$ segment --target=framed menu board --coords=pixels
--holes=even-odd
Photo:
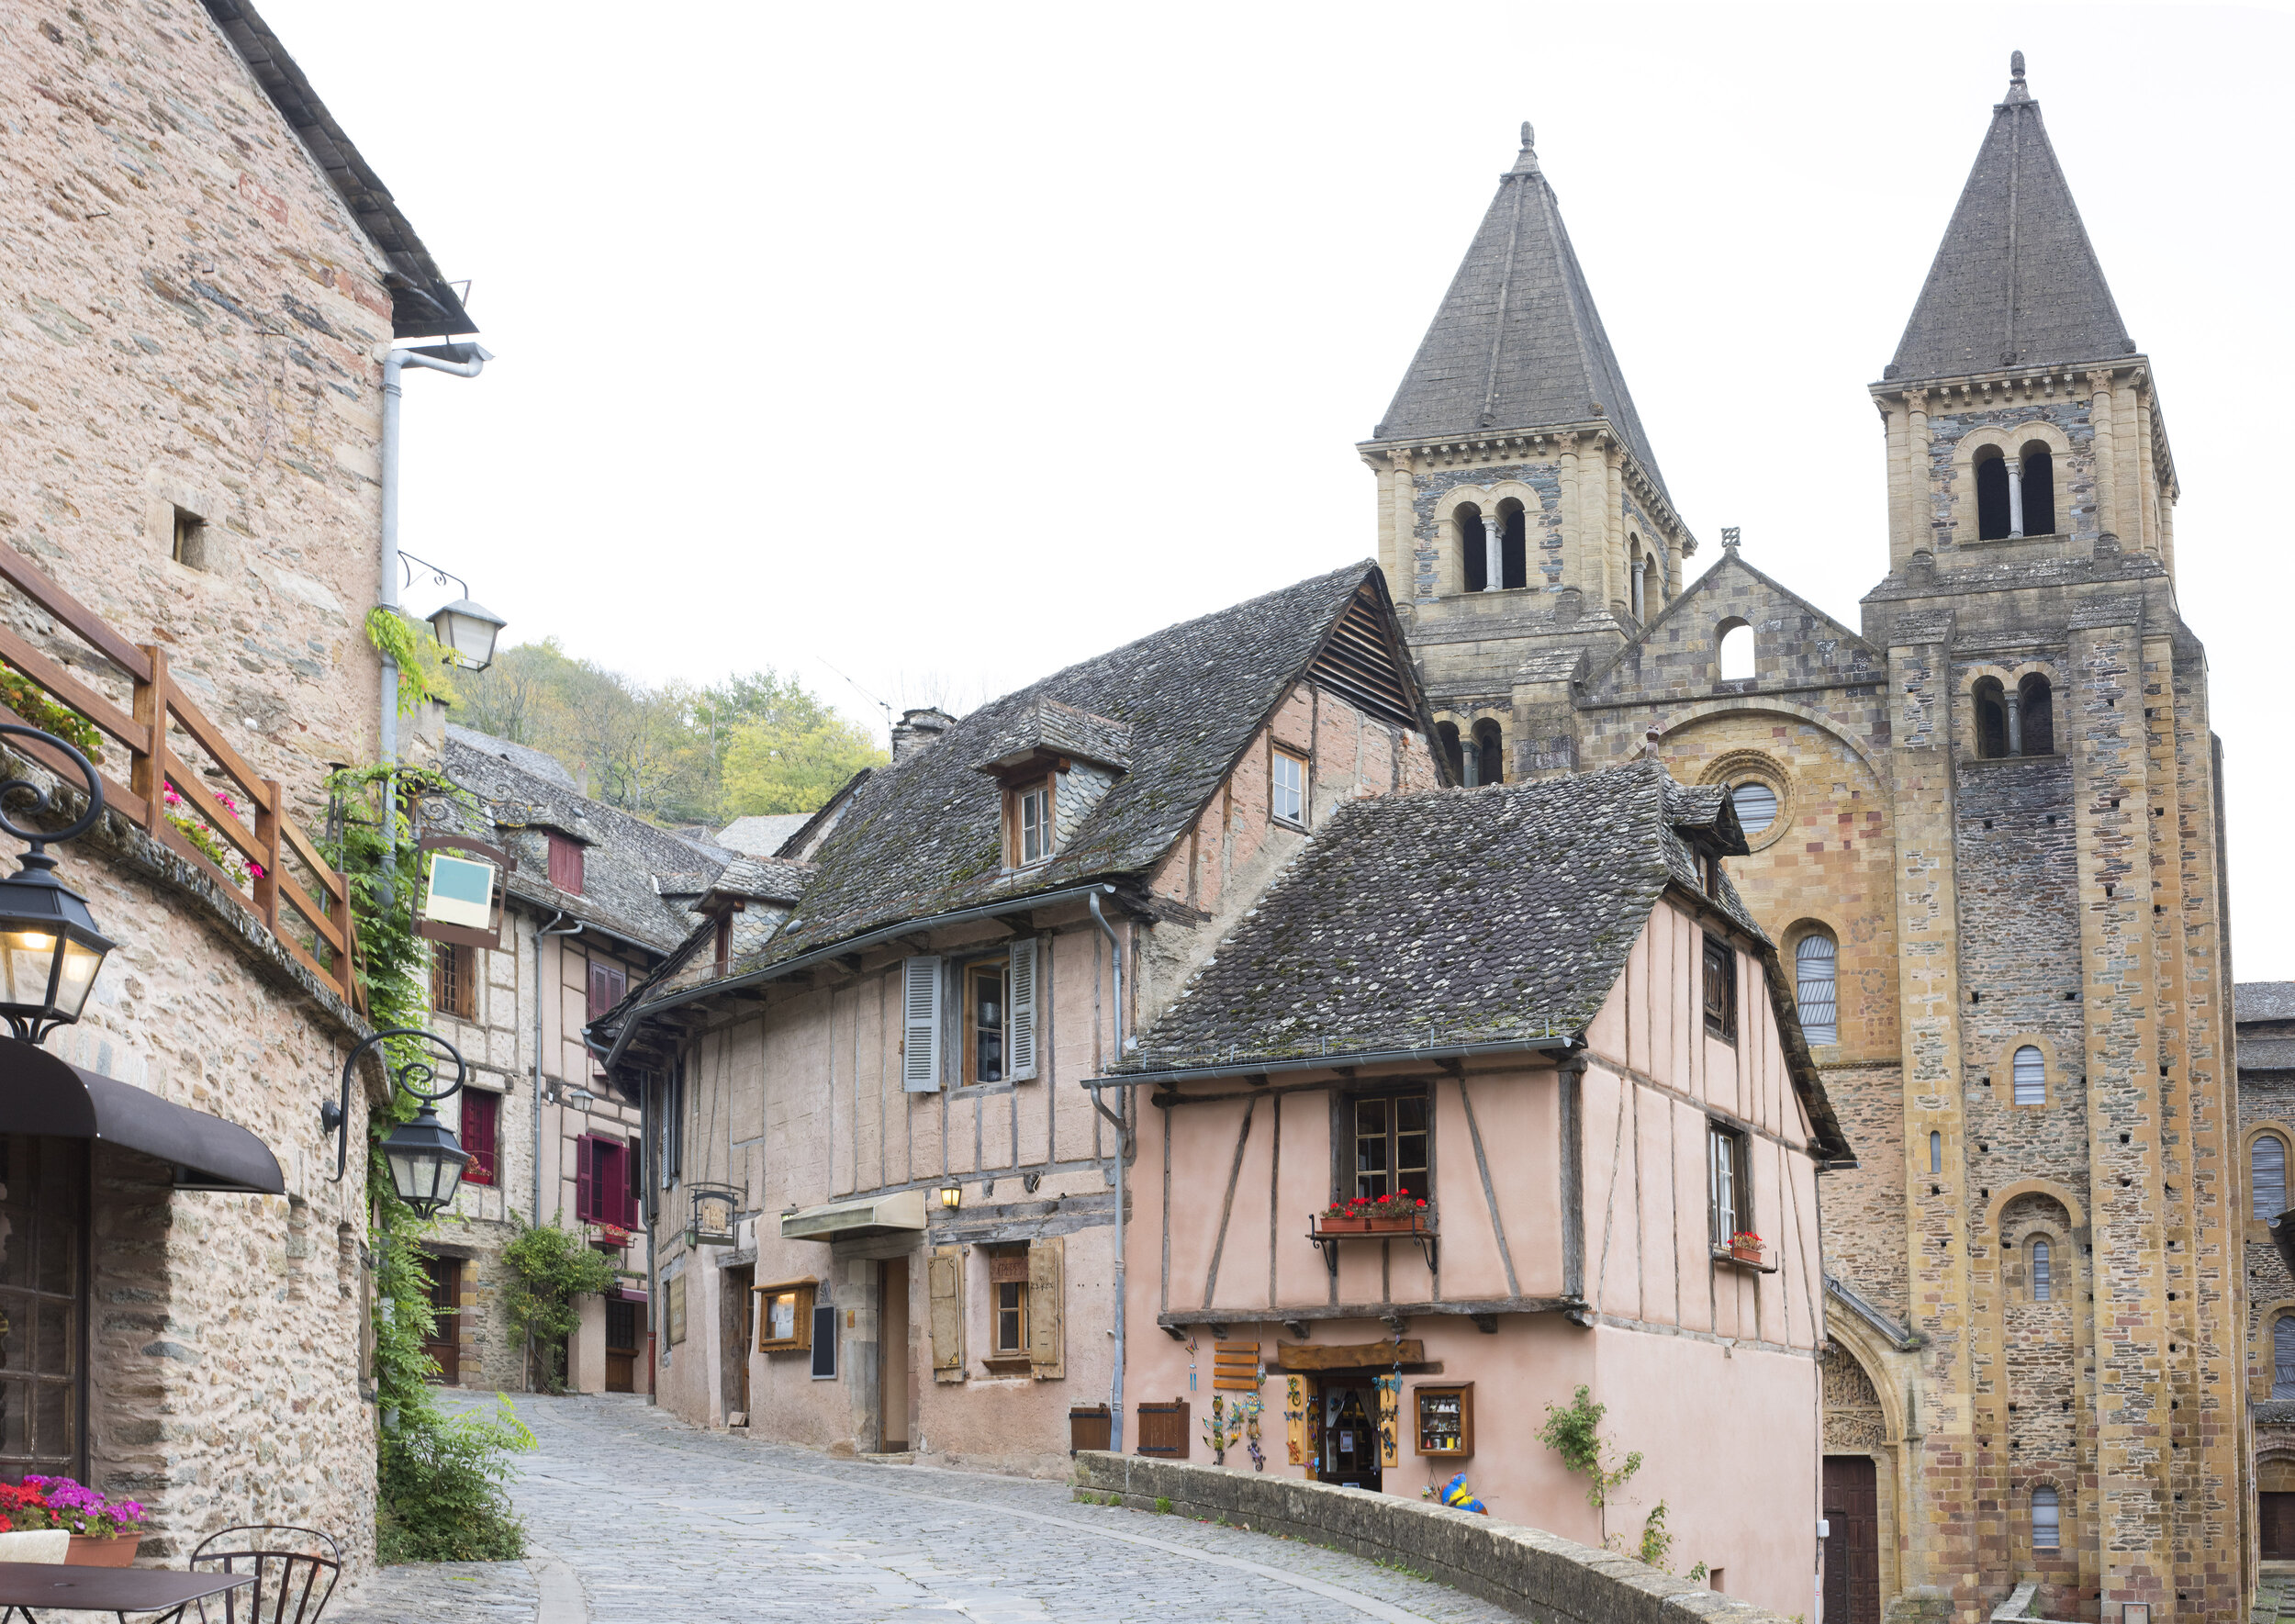
[[[763,1352],[806,1351],[811,1349],[816,1278],[809,1277],[753,1288],[758,1296],[758,1350]]]
[[[1465,1459],[1474,1453],[1473,1383],[1418,1386],[1414,1389],[1415,1448],[1418,1456],[1446,1459]]]

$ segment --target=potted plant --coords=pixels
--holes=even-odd
[[[1335,1202],[1319,1216],[1316,1226],[1319,1233],[1383,1233],[1408,1232],[1427,1212],[1427,1203],[1405,1191],[1381,1197],[1357,1196]]]
[[[28,1474],[19,1489],[0,1485],[0,1515],[13,1530],[39,1528],[66,1531],[70,1536],[67,1564],[128,1568],[134,1561],[147,1518],[140,1504],[128,1500],[109,1501],[100,1493],[67,1477],[49,1477]]]
[[[1764,1245],[1759,1234],[1749,1231],[1738,1231],[1730,1237],[1730,1251],[1736,1260],[1759,1265],[1763,1260]]]

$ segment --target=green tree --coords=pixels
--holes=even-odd
[[[529,1341],[530,1375],[543,1391],[563,1392],[566,1340],[577,1327],[579,1316],[572,1302],[576,1295],[602,1293],[613,1285],[614,1272],[604,1256],[554,1222],[547,1226],[526,1226],[503,1250],[512,1276],[504,1306],[512,1332]],[[540,1369],[532,1369],[530,1361],[539,1359]]]
[[[884,766],[890,758],[860,727],[832,712],[822,720],[755,720],[740,726],[726,753],[721,804],[725,816],[814,812],[859,769]]]

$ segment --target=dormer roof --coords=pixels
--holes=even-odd
[[[975,763],[976,769],[1001,776],[1024,767],[1031,763],[1053,758],[1084,761],[1120,774],[1128,769],[1132,758],[1132,729],[1129,724],[1047,698],[1019,709],[987,743],[988,754]]]

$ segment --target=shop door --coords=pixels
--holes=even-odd
[[[606,1303],[605,1391],[611,1393],[631,1393],[635,1391],[634,1380],[640,1342],[642,1305],[610,1298]]]
[[[881,1262],[879,1274],[880,1309],[879,1319],[880,1385],[881,1448],[887,1453],[905,1452],[910,1447],[909,1292],[909,1266],[905,1257]]]
[[[1867,1457],[1826,1457],[1823,1462],[1823,1511],[1830,1529],[1824,1543],[1824,1624],[1880,1624],[1880,1602],[1876,1476],[1875,1462]]]
[[[2262,1560],[2268,1561],[2295,1561],[2295,1492],[2263,1492],[2258,1495]]]
[[[438,1366],[437,1380],[448,1386],[459,1385],[459,1288],[462,1260],[427,1255],[419,1257],[419,1264],[428,1282],[427,1295],[432,1313],[432,1327],[424,1341],[424,1350]]]
[[[1383,1486],[1376,1391],[1367,1377],[1345,1377],[1335,1380],[1327,1377],[1323,1384],[1324,1447],[1319,1480],[1376,1491]]]
[[[88,1292],[88,1141],[0,1135],[0,1480],[17,1484],[28,1473],[87,1479],[84,1369]]]
[[[723,1343],[722,1368],[731,1373],[729,1409],[746,1415],[749,1407],[749,1368],[754,1307],[753,1291],[754,1271],[746,1267],[725,1269],[722,1287]]]

